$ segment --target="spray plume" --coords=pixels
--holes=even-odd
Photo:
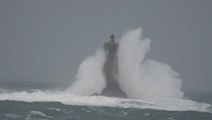
[[[76,76],[76,81],[66,90],[73,94],[86,95],[100,94],[103,89],[106,85],[105,82],[105,78],[103,72],[103,65],[105,60],[105,56],[104,51],[100,50],[96,50],[98,51],[93,56],[89,57],[82,62],[78,70],[78,72]]]
[[[148,52],[150,47],[150,41],[149,39],[145,39],[141,40],[142,35],[142,31],[140,27],[139,29],[129,31],[128,33],[124,35],[124,37],[120,40],[118,53],[119,79],[119,83],[121,87],[122,91],[123,89],[129,98],[148,99],[174,98],[181,98],[183,97],[183,93],[181,90],[181,85],[182,81],[179,77],[178,73],[172,70],[172,69],[169,65],[155,61],[151,60],[145,60],[145,56]]]

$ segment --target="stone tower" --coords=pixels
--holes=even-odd
[[[110,97],[120,97],[125,98],[126,96],[126,94],[121,90],[117,80],[118,78],[118,60],[117,55],[118,45],[115,41],[115,36],[112,34],[110,37],[110,41],[106,43],[104,43],[105,59],[106,59],[104,64],[103,71],[106,78],[106,82],[107,84],[103,91],[102,91],[101,95],[107,96]]]

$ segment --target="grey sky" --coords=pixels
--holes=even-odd
[[[169,64],[176,71],[180,74],[183,81],[183,87],[185,90],[212,91],[212,54],[211,56],[212,48],[212,1],[210,0],[120,0],[0,0],[0,87],[10,83],[21,85],[23,81],[28,81],[28,83],[40,83],[46,86],[56,85],[59,86],[67,86],[71,80],[75,80],[75,75],[78,67],[84,58],[94,53],[95,49],[102,47],[102,44],[108,40],[111,33],[114,33],[119,39],[127,30],[142,27],[144,36],[151,39],[151,49],[148,58]]]

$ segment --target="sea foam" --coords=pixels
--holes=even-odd
[[[13,100],[17,101],[34,102],[60,102],[67,105],[71,105],[90,106],[99,106],[114,107],[127,108],[148,109],[164,110],[171,111],[189,111],[210,112],[212,112],[209,108],[212,106],[210,104],[202,103],[195,102],[191,100],[179,99],[143,99],[145,100],[137,99],[130,99],[116,98],[101,96],[89,96],[75,95],[65,92],[56,92],[50,91],[52,92],[43,91],[29,92],[21,91],[23,92],[5,93],[1,93],[0,96],[0,100]]]

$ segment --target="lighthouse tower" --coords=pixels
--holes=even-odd
[[[106,86],[102,92],[101,95],[107,96],[110,97],[120,97],[125,98],[126,96],[126,94],[121,90],[117,80],[118,78],[118,60],[117,55],[118,45],[115,41],[115,36],[112,34],[110,37],[110,41],[106,43],[104,43],[105,58],[105,62],[104,65],[103,70],[106,80],[107,85]]]

